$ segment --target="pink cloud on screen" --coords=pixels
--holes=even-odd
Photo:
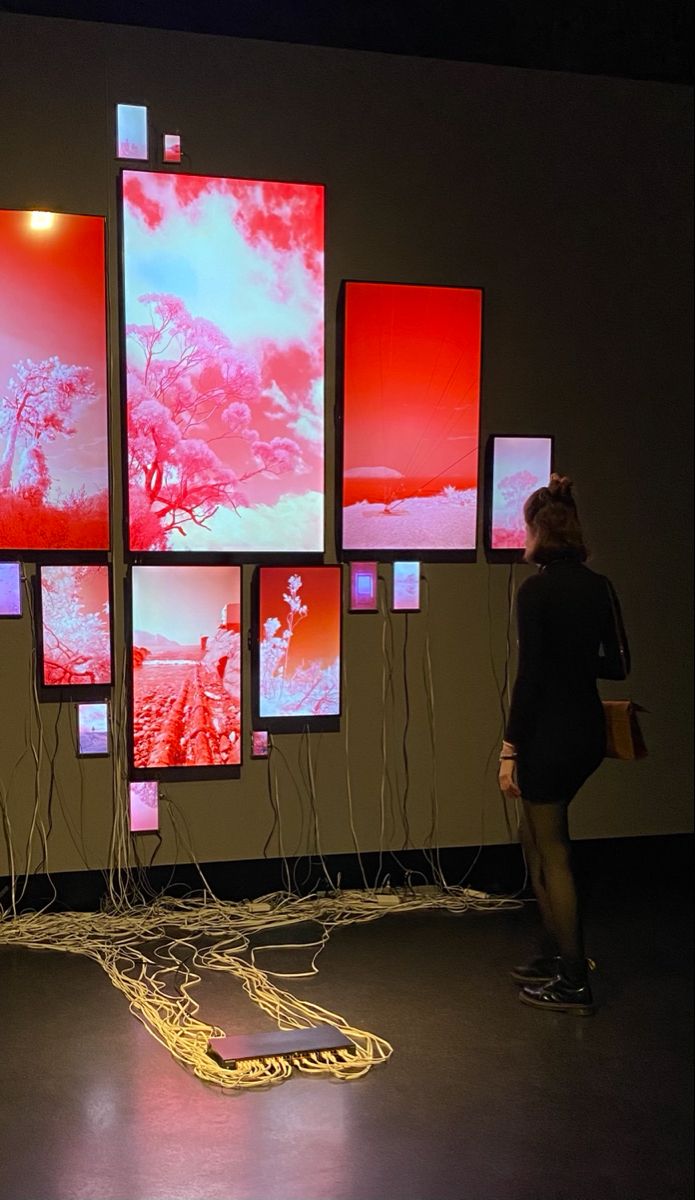
[[[45,222],[35,227],[31,212],[0,211],[0,550],[96,550],[109,548],[104,218],[48,213]]]
[[[241,756],[241,651],[240,568],[235,566],[175,566],[134,566],[132,576],[132,627],[133,765],[137,768],[192,768],[239,765]]]
[[[129,539],[132,550],[263,552],[277,550],[323,550],[324,331],[323,188],[317,185],[275,183],[169,173],[123,171],[125,331],[127,376]]]
[[[525,542],[524,502],[532,492],[547,483],[551,472],[552,442],[551,437],[495,437],[494,442],[492,504],[492,526],[491,549],[523,549]]]
[[[158,785],[156,781],[130,782],[129,789],[130,827],[131,833],[157,831],[159,827],[158,796]]]
[[[112,673],[109,598],[109,567],[104,565],[41,566],[42,654],[42,681],[46,687],[62,687],[110,685]]]

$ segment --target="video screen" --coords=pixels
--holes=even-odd
[[[0,562],[0,617],[22,617],[21,567],[18,562]]]
[[[181,140],[180,135],[164,133],[163,138],[163,161],[177,163],[181,162]]]
[[[392,607],[393,611],[420,611],[420,563],[411,561],[396,561],[393,565],[393,590]]]
[[[107,756],[109,751],[108,703],[85,703],[77,705],[77,732],[78,752],[79,756]]]
[[[261,718],[338,716],[340,712],[341,618],[341,569],[338,565],[295,568],[261,567],[259,573],[258,712]]]
[[[107,565],[43,565],[39,569],[40,604],[41,620],[39,650],[39,677],[41,685],[48,688],[107,687],[112,684],[112,662],[109,569]]]
[[[124,170],[122,179],[123,273],[127,383],[129,547],[131,552],[233,552],[248,556],[260,552],[323,552],[324,499],[324,341],[323,190],[322,186]]]
[[[350,565],[350,612],[373,612],[378,610],[377,579],[378,563],[353,561]]]
[[[132,763],[134,768],[197,768],[239,765],[241,758],[241,617],[240,598],[241,568],[236,566],[178,566],[133,566],[132,573]]]
[[[252,737],[251,754],[251,758],[267,758],[269,754],[269,735],[267,731],[253,731],[251,737]]]
[[[131,833],[157,832],[159,828],[159,821],[158,800],[159,796],[158,785],[156,781],[147,781],[143,782],[130,782],[129,787],[129,821]]]
[[[492,455],[492,488],[491,513],[487,516],[490,524],[489,547],[493,550],[510,550],[523,549],[525,545],[525,525],[523,511],[525,501],[533,491],[547,484],[552,470],[552,436],[539,437],[494,437]]]
[[[480,289],[351,282],[345,284],[344,315],[342,549],[378,558],[378,551],[434,552],[439,557],[475,550],[478,470],[482,297]]]
[[[0,211],[0,550],[25,551],[107,550],[109,546],[109,478],[106,356],[105,264],[105,225],[103,217],[19,211]]]
[[[126,104],[117,104],[116,109],[117,141],[117,158],[124,159],[147,161],[149,155],[148,150],[148,111],[146,106]]]

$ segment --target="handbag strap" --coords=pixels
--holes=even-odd
[[[610,580],[606,577],[604,577],[611,607],[617,644],[623,671],[624,678],[628,677],[628,671],[621,623],[618,616],[616,598],[616,594]]]

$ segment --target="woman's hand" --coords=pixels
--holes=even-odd
[[[498,781],[500,789],[506,798],[520,798],[521,794],[517,783],[516,774],[516,759],[509,758],[501,760],[499,766],[499,770]]]

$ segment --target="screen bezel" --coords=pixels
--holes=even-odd
[[[217,764],[192,766],[150,767],[135,767],[135,739],[133,657],[133,568],[137,566],[150,567],[176,565],[169,562],[134,563],[128,568],[124,582],[125,606],[125,651],[126,655],[128,772],[130,781],[137,782],[194,781],[198,780],[239,779],[244,761],[244,659],[244,587],[243,568],[240,564],[231,562],[205,564],[196,562],[181,564],[187,566],[210,566],[237,569],[240,575],[239,588],[240,622],[240,731],[239,742],[240,762],[233,764]]]
[[[544,433],[501,433],[489,434],[486,442],[485,451],[483,516],[484,526],[484,552],[487,561],[491,563],[514,563],[523,561],[524,549],[492,548],[493,496],[495,442],[499,440],[511,439],[522,440],[537,440],[542,439],[550,442],[550,474],[555,470],[555,435]]]
[[[251,729],[256,730],[266,730],[269,734],[287,732],[334,732],[339,731],[343,705],[343,673],[342,668],[344,648],[343,593],[343,577],[342,564],[310,564],[314,569],[339,571],[339,659],[338,712],[330,715],[314,716],[309,715],[275,716],[260,715],[260,596],[261,572],[266,569],[290,569],[291,565],[276,562],[272,564],[259,564],[254,571],[251,584],[251,618],[249,632],[249,643],[251,658]],[[295,564],[299,570],[306,565],[295,560]]]
[[[377,558],[380,563],[411,560],[423,563],[432,562],[473,563],[477,560],[481,465],[481,420],[482,416],[485,342],[485,288],[475,285],[452,284],[443,282],[361,279],[350,277],[340,281],[336,315],[335,414],[335,465],[334,518],[336,557],[344,562]],[[479,292],[481,304],[481,330],[478,381],[479,402],[478,411],[478,441],[474,452],[477,458],[475,546],[460,550],[416,548],[391,549],[378,547],[360,548],[346,548],[343,544],[345,390],[345,343],[347,295],[350,284],[372,284],[378,286],[392,286],[422,288],[446,288],[462,291]]]

